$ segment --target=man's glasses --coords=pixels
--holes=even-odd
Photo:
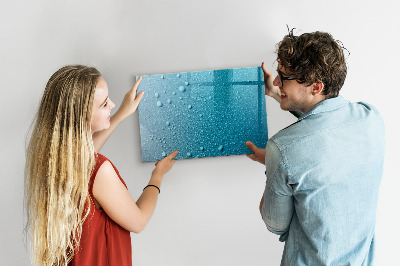
[[[283,81],[286,80],[295,80],[298,78],[294,77],[287,77],[283,76],[282,72],[279,70],[277,70],[280,80],[282,86],[283,88]]]

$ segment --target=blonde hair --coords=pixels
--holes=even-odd
[[[33,265],[67,265],[74,255],[74,251],[79,247],[83,224],[90,210],[88,189],[88,185],[95,162],[95,152],[93,146],[90,126],[91,122],[94,93],[100,74],[95,68],[77,65],[63,67],[53,74],[47,84],[35,119],[32,133],[27,148],[25,174],[25,201],[27,217],[26,232],[30,233],[30,239]]]

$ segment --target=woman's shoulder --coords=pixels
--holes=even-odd
[[[95,153],[96,163],[96,164],[101,163],[103,163],[105,161],[109,161],[109,159],[105,156],[99,153]]]
[[[97,175],[100,173],[100,175],[111,176],[112,176],[116,175],[119,179],[124,185],[126,188],[126,185],[124,181],[121,177],[119,172],[115,165],[106,157],[103,155],[99,153],[97,153],[96,156],[96,169],[94,174]]]

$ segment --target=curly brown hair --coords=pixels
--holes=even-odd
[[[328,98],[332,98],[338,96],[339,92],[343,85],[347,74],[347,67],[343,51],[345,49],[342,45],[340,41],[336,41],[329,33],[321,32],[317,31],[312,33],[305,33],[299,36],[295,36],[292,29],[277,45],[277,60],[285,69],[287,73],[296,77],[298,82],[302,84],[304,83],[308,86],[315,82],[321,82],[325,85],[322,93]]]

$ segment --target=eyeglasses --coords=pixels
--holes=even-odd
[[[283,76],[282,72],[279,70],[277,70],[280,80],[282,86],[283,88],[283,81],[286,80],[295,80],[298,78],[294,77],[287,77]]]

